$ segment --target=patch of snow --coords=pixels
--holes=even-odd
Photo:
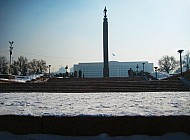
[[[47,116],[108,116],[160,116],[181,115],[185,115],[190,116],[190,92],[134,92],[128,93],[74,93],[13,93],[0,93],[0,115],[7,115],[11,114],[18,115]]]
[[[170,74],[163,72],[157,72],[157,77],[159,80],[167,78],[171,76]],[[156,72],[151,73],[149,74],[155,78],[156,78]]]

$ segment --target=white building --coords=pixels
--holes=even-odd
[[[60,67],[58,72],[61,73],[66,73],[66,69],[64,67]]]
[[[134,71],[137,71],[137,64],[138,66],[138,71],[142,71],[143,69],[143,62],[144,64],[144,71],[149,73],[153,72],[153,63],[148,63],[148,61],[130,62],[126,62],[110,61],[109,64],[109,73],[110,77],[128,77],[128,71],[130,68]],[[84,75],[85,78],[92,78],[103,77],[103,62],[96,62],[94,63],[83,63],[75,64],[74,67],[74,71],[77,71],[78,74],[80,70],[81,70]]]

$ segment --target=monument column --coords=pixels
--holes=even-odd
[[[105,14],[104,17],[103,21],[104,19],[103,24],[103,54],[104,60],[103,75],[104,79],[105,77],[109,77],[109,66],[107,65],[109,65],[108,61],[109,63],[108,58],[108,28],[107,13],[106,15],[107,11],[106,7],[105,6],[104,13]]]

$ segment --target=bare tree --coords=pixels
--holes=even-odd
[[[28,63],[29,71],[30,69],[30,74],[36,74],[38,70],[37,66],[38,68],[38,60],[34,59],[33,59]]]
[[[26,57],[22,56],[18,57],[18,59],[16,63],[17,63],[19,72],[23,75],[26,75],[27,68],[28,60]]]
[[[18,75],[19,73],[19,62],[18,61],[14,61],[12,65],[12,72],[10,72],[14,75]]]
[[[9,73],[8,72],[8,63],[6,57],[2,56],[0,56],[0,73],[5,74]]]
[[[38,61],[40,73],[42,73],[46,71],[47,71],[47,67],[46,62],[47,61],[41,60]]]
[[[161,71],[165,72],[170,73],[170,71],[171,71],[178,67],[179,65],[179,61],[178,61],[172,56],[171,56],[166,55],[164,56],[158,61],[160,69],[160,71]]]
[[[19,56],[17,60],[13,62],[12,67],[12,71],[11,73],[15,75],[26,75],[27,73],[31,74],[35,74],[42,73],[46,71],[47,71],[47,67],[46,62],[47,61],[34,59],[29,62],[28,63],[28,59],[26,57],[22,56]],[[1,57],[0,58],[0,69],[2,66],[1,61]],[[4,58],[2,60],[4,60],[4,61],[6,60],[4,56]],[[6,62],[6,66],[8,63]],[[7,69],[8,71],[8,66]]]
[[[185,68],[186,66],[186,70],[189,70],[190,66],[190,51],[187,51],[183,58],[183,64]]]
[[[34,59],[30,61],[28,65],[28,66],[30,70],[30,72],[31,74],[42,73],[48,70],[47,69],[46,61],[42,60],[38,60]]]

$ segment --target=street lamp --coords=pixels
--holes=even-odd
[[[158,67],[154,67],[156,74],[156,81],[157,79],[157,75]]]
[[[65,68],[66,72],[67,74],[68,66],[67,64]]]
[[[137,63],[136,70],[137,68],[136,75],[137,77],[138,75],[138,69],[139,67]]]
[[[11,57],[13,48],[13,44],[14,42],[13,41],[9,41],[10,45],[10,51],[9,49],[10,53],[10,61],[9,74],[11,74]]]
[[[144,72],[144,67],[145,63],[141,63],[143,64],[143,74]]]
[[[138,71],[138,67],[139,69],[138,63],[136,67],[137,69],[137,73]]]
[[[181,53],[185,50],[178,50],[178,51],[180,54],[180,63],[181,75],[182,77],[182,62]]]
[[[49,65],[49,78],[50,76],[50,69],[51,65]]]
[[[69,77],[68,73],[67,69],[68,71],[68,66],[67,64],[65,68],[66,72],[66,77]]]

